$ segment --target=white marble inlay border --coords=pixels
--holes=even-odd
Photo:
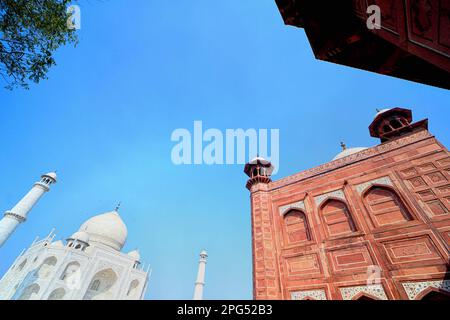
[[[297,202],[283,206],[279,208],[279,214],[282,216],[284,216],[289,210],[294,209],[306,210],[306,208],[304,202],[305,201],[299,201]]]
[[[308,290],[306,291],[301,291],[291,292],[291,299],[294,300],[303,300],[308,297],[309,297],[316,300],[327,300],[325,290]]]
[[[401,284],[404,288],[410,300],[415,300],[418,295],[425,290],[431,287],[431,288],[435,288],[450,292],[450,280],[443,280],[439,281],[434,281],[412,282],[406,282]]]
[[[368,187],[375,185],[382,185],[393,186],[393,183],[390,178],[386,176],[387,177],[384,177],[372,180],[361,184],[356,187],[358,193],[360,194],[366,190],[367,190]]]
[[[343,191],[344,190],[337,190],[315,197],[315,199],[316,205],[319,206],[327,199],[332,197],[340,199],[344,201],[346,201],[345,195]]]
[[[375,284],[373,285],[362,286],[348,287],[340,288],[340,291],[343,298],[343,300],[352,300],[357,294],[362,293],[366,293],[370,295],[378,298],[382,300],[388,300],[387,296],[381,284]]]

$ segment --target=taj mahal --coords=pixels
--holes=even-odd
[[[150,269],[142,266],[139,250],[134,250],[127,253],[122,252],[128,233],[127,227],[119,214],[119,205],[113,211],[99,214],[92,217],[83,223],[78,230],[66,239],[65,243],[60,240],[55,240],[54,229],[43,239],[36,239],[29,248],[21,253],[0,281],[0,300],[143,300],[148,286]],[[56,183],[57,177],[55,172],[42,175],[39,181],[34,184],[32,188],[12,209],[7,211],[0,221],[0,247],[4,244],[21,223],[25,222],[31,210],[41,197],[50,190],[52,184]],[[206,259],[207,255],[206,251],[202,251],[200,255],[199,268],[194,290],[194,299],[198,300],[202,299],[204,283]]]
[[[115,210],[94,216],[82,224],[78,231],[69,237],[65,244],[60,240],[54,241],[56,235],[52,232],[42,240],[35,240],[30,247],[19,256],[0,281],[0,299],[25,300],[55,300],[68,299],[72,300],[142,299],[147,287],[149,270],[141,269],[140,254],[136,249],[128,253],[121,252],[127,238],[128,231],[116,208]],[[35,184],[28,194],[12,209],[6,212],[5,216],[0,222],[0,238],[3,244],[20,223],[25,221],[29,212],[43,194],[48,191],[57,178],[55,173],[50,173],[42,176],[41,180]]]
[[[52,231],[46,238],[35,242],[24,252],[19,256],[0,282],[0,299],[25,300],[56,300],[67,299],[71,300],[142,299],[145,293],[148,281],[148,270],[143,270],[140,266],[140,253],[136,250],[126,253],[120,252],[127,237],[127,229],[117,211],[113,211],[94,216],[81,225],[80,229],[68,238],[65,245],[61,240],[53,241],[55,236]]]

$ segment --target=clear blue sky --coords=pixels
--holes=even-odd
[[[280,128],[280,170],[275,179],[327,162],[340,151],[339,143],[342,139],[349,146],[373,146],[378,142],[369,136],[367,128],[377,108],[400,106],[413,108],[415,120],[429,117],[431,132],[449,147],[450,92],[444,90],[314,60],[303,30],[285,26],[273,0],[195,0],[161,0],[111,1],[81,0],[82,26],[78,48],[64,47],[56,55],[58,65],[52,69],[47,80],[27,91],[19,89],[12,92],[0,89],[0,134],[1,149],[0,210],[9,210],[43,172],[58,169],[60,180],[31,213],[29,218],[0,251],[0,271],[2,275],[22,249],[28,246],[37,234],[43,236],[56,226],[60,239],[70,235],[89,217],[113,209],[118,201],[122,201],[121,214],[128,226],[129,236],[125,250],[139,248],[144,259],[153,266],[153,274],[147,294],[148,299],[188,299],[192,297],[199,251],[205,247],[209,253],[205,299],[250,299],[252,295],[250,206],[242,165],[214,166],[174,166],[171,161],[171,132],[178,128],[192,128],[194,120],[202,120],[205,128]]]

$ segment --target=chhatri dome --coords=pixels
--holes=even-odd
[[[128,257],[129,256],[135,259],[135,261],[140,261],[141,257],[140,253],[138,249],[136,249],[128,253]]]
[[[78,231],[76,232],[68,239],[81,241],[85,243],[89,243],[90,238],[88,233],[84,231]]]
[[[48,177],[54,180],[55,181],[57,181],[57,176],[56,172],[50,172],[41,176],[44,177]]]
[[[341,143],[342,151],[335,156],[332,160],[334,161],[335,160],[341,159],[364,150],[369,149],[366,147],[361,147],[347,148],[345,144],[342,141]]]
[[[116,210],[115,211],[107,212],[93,217],[84,222],[80,228],[80,232],[86,232],[89,236],[89,242],[93,244],[98,243],[112,248],[116,250],[121,251],[126,241],[128,232],[125,224]]]

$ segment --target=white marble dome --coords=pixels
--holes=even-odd
[[[359,152],[365,150],[369,148],[363,147],[356,147],[354,148],[348,148],[342,151],[333,158],[333,160],[337,160],[348,156]]]
[[[107,212],[93,217],[88,220],[80,226],[80,231],[86,231],[89,235],[89,242],[92,244],[99,243],[110,247],[116,250],[121,251],[126,241],[128,232],[125,224],[119,215],[115,210],[111,212]]]

